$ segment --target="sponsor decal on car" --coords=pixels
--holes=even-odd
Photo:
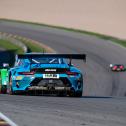
[[[53,71],[56,72],[56,69],[45,69],[46,73],[47,72]]]
[[[16,80],[22,80],[23,77],[22,76],[18,76],[17,75]]]

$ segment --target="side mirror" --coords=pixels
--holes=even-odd
[[[9,68],[9,64],[7,63],[3,63],[3,68]]]

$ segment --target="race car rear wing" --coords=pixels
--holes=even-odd
[[[37,53],[39,54],[34,54],[30,53],[32,54],[19,54],[18,57],[20,59],[28,59],[39,58],[44,57],[44,58],[48,57],[53,58],[63,58],[70,59],[70,63],[72,59],[83,60],[86,62],[86,54],[52,54],[54,53],[50,54],[46,53],[47,54],[42,53],[42,54]]]

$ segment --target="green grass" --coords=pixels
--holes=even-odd
[[[10,42],[6,40],[0,39],[0,47],[1,47],[7,50],[15,50],[15,54],[16,52],[18,54],[23,53],[23,49],[20,47],[14,44],[13,44]]]
[[[21,39],[19,39],[20,41],[24,43],[27,47],[29,52],[43,52],[44,49],[38,45],[33,43],[30,41],[25,40]]]
[[[107,35],[105,35],[98,33],[88,31],[76,29],[71,28],[67,28],[59,26],[56,26],[44,24],[36,23],[24,21],[15,20],[1,19],[0,20],[2,21],[6,21],[13,22],[22,23],[36,25],[40,26],[44,26],[54,28],[60,29],[73,32],[76,32],[89,35],[95,36],[102,39],[107,40],[109,40],[113,42],[123,46],[126,47],[126,40],[124,40],[114,37]]]

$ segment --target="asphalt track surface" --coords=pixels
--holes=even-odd
[[[74,33],[62,30],[52,28],[29,25],[17,23],[12,23],[0,21],[0,31],[9,33],[16,34],[36,40],[50,46],[60,53],[87,53],[87,60],[86,64],[81,61],[74,61],[73,63],[79,68],[80,68],[84,75],[84,89],[83,98],[56,97],[52,96],[16,96],[0,95],[0,111],[11,118],[15,122],[21,126],[82,126],[126,126],[126,97],[122,97],[126,95],[126,73],[114,73],[110,71],[109,66],[110,63],[121,63],[126,64],[126,49],[110,42],[86,35],[78,33]]]

